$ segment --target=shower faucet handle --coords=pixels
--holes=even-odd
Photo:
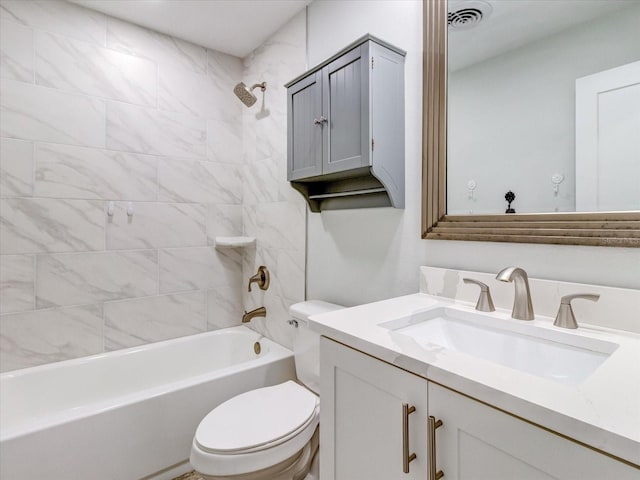
[[[256,274],[250,277],[248,285],[248,292],[251,292],[251,283],[257,283],[261,290],[267,290],[269,286],[270,282],[270,277],[269,272],[265,266],[260,266]]]
[[[495,311],[495,309],[490,292],[489,286],[479,281],[473,279],[467,278],[463,278],[463,282],[466,284],[474,284],[480,286],[480,294],[477,301],[475,308],[477,311],[491,312]]]
[[[326,117],[322,116],[318,119],[314,119],[314,124],[317,125],[322,125],[329,122],[328,121]]]

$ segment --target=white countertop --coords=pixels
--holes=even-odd
[[[318,333],[445,386],[624,460],[640,465],[640,334],[582,324],[578,330],[562,330],[572,334],[620,344],[617,350],[593,373],[580,385],[568,385],[525,373],[475,357],[433,345],[420,344],[411,338],[377,325],[392,319],[411,315],[419,310],[440,305],[447,306],[455,304],[457,308],[473,311],[471,307],[438,297],[420,293],[312,316],[310,320],[310,328]],[[536,320],[527,323],[547,329],[555,329],[552,318],[536,316]],[[507,321],[520,322],[510,318],[510,311],[498,310],[493,314]]]

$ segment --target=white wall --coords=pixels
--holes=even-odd
[[[318,63],[364,33],[369,32],[407,51],[405,78],[406,104],[406,207],[403,211],[390,208],[324,212],[308,215],[307,268],[307,298],[316,298],[351,305],[417,292],[419,287],[419,266],[423,265],[492,272],[511,264],[522,266],[534,277],[634,288],[640,288],[640,249],[439,241],[423,241],[420,236],[421,120],[422,1],[315,1],[309,8],[309,66]]]
[[[640,59],[640,4],[595,20],[578,25],[554,35],[465,68],[450,73],[448,97],[449,104],[448,129],[449,144],[447,164],[448,184],[448,212],[452,214],[483,213],[504,213],[506,206],[504,195],[510,189],[518,195],[513,205],[518,213],[534,212],[575,211],[575,79]],[[551,176],[556,173],[564,174],[565,180],[560,186],[558,196],[554,195]],[[468,198],[466,185],[471,178],[478,182],[472,199]],[[458,41],[454,47],[464,48]]]

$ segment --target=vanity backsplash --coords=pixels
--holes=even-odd
[[[600,299],[596,302],[575,300],[572,305],[578,324],[586,324],[640,333],[640,294],[639,290],[529,278],[529,282],[535,315],[555,318],[563,296],[576,293],[600,294]],[[477,286],[463,283],[463,278],[471,278],[489,285],[495,308],[512,309],[514,294],[514,285],[496,280],[496,273],[477,272],[422,266],[420,276],[420,292],[475,305],[480,292]]]

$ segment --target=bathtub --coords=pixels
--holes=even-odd
[[[51,480],[124,480],[145,478],[164,479],[189,471],[188,460],[193,435],[199,422],[211,409],[233,396],[251,389],[279,383],[296,377],[292,352],[245,327],[240,326],[103,354],[0,374],[0,478],[8,480],[46,479]],[[254,353],[255,341],[260,341],[261,354]]]

